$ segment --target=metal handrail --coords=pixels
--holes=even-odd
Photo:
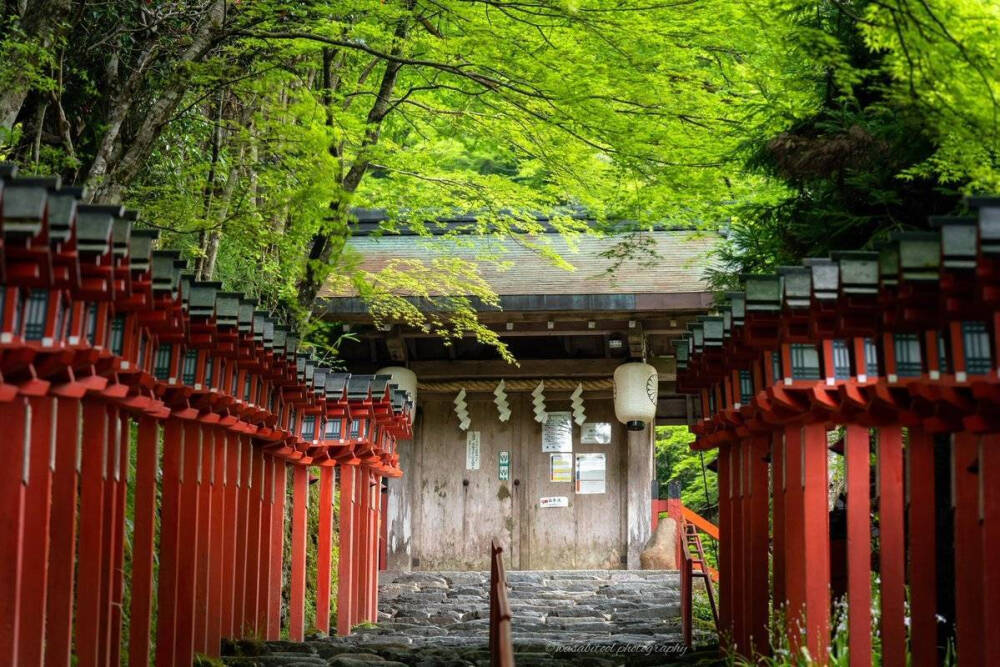
[[[514,662],[511,622],[511,612],[507,596],[507,585],[502,556],[503,550],[494,538],[491,543],[490,613],[489,640],[490,663],[492,667],[514,667]]]

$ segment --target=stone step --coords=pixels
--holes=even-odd
[[[678,573],[604,570],[508,571],[508,596],[513,616],[514,645],[518,664],[565,666],[660,665],[674,662],[662,656],[680,644]],[[385,572],[380,576],[379,625],[358,629],[349,637],[315,637],[304,643],[272,642],[233,644],[224,660],[228,665],[321,665],[397,667],[401,665],[462,667],[488,665],[489,572]]]

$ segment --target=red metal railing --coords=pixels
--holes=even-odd
[[[492,667],[513,667],[514,663],[511,622],[512,617],[507,596],[507,585],[502,555],[504,550],[497,544],[496,540],[491,540],[490,613],[490,621],[489,648]]]
[[[684,506],[679,496],[679,488],[674,487],[669,491],[674,497],[652,500],[652,529],[655,533],[661,513],[666,513],[675,521],[677,544],[677,562],[681,577],[681,616],[683,637],[687,646],[691,648],[693,639],[693,592],[695,579],[703,580],[717,632],[721,629],[713,586],[713,582],[719,582],[719,572],[708,564],[698,530],[718,541],[719,531],[716,526],[695,512]]]
[[[291,504],[291,579],[288,593],[288,636],[301,640],[305,630],[307,507],[310,470],[320,478],[316,627],[328,631],[335,468],[341,479],[340,548],[337,631],[345,633],[360,620],[375,621],[382,477],[399,475],[396,440],[409,434],[410,406],[385,376],[348,376],[327,370],[299,351],[296,333],[276,324],[250,300],[186,276],[176,253],[152,251],[154,234],[133,229],[134,216],[118,207],[86,206],[75,200],[80,191],[60,189],[58,179],[16,178],[12,168],[0,165],[0,424],[4,442],[0,479],[0,665],[118,665],[125,630],[122,607],[129,592],[128,658],[131,664],[190,665],[195,653],[218,656],[221,637],[280,637],[286,502]],[[131,579],[124,578],[124,545],[132,540]]]

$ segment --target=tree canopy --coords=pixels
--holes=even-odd
[[[925,224],[927,214],[957,211],[966,192],[997,190],[998,6],[989,0],[743,0],[404,0],[270,0],[110,3],[87,0],[4,0],[0,25],[0,158],[86,186],[93,201],[120,201],[143,209],[143,223],[160,229],[195,262],[197,274],[249,292],[289,319],[308,320],[321,286],[331,275],[350,282],[381,312],[445,332],[490,334],[476,323],[470,297],[491,300],[474,267],[457,261],[436,267],[398,267],[380,276],[363,273],[346,247],[354,208],[379,208],[387,212],[384,233],[404,224],[428,234],[442,215],[474,213],[474,231],[518,237],[562,264],[537,233],[540,213],[566,234],[598,233],[612,225],[636,232],[662,221],[727,232],[713,280],[723,286],[739,273],[839,247],[872,245],[889,230]],[[453,294],[435,316],[406,307],[399,289],[418,285],[430,295],[437,281]],[[585,226],[575,214],[582,210],[596,222]]]

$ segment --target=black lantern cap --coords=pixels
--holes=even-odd
[[[314,389],[317,394],[324,394],[325,392],[327,374],[331,372],[330,369],[324,366],[317,365],[314,371],[313,382]]]
[[[182,271],[180,278],[180,295],[184,311],[188,313],[190,306],[190,300],[193,289],[194,279],[194,273],[190,271]]]
[[[254,315],[257,304],[257,300],[246,297],[241,297],[240,300],[238,314],[238,331],[241,333],[251,333],[253,329]]]
[[[235,292],[226,292],[218,291],[216,295],[215,305],[216,325],[221,328],[229,328],[238,326],[238,321],[241,293]]]
[[[387,387],[390,383],[393,376],[386,374],[384,375],[374,375],[372,382],[372,393],[373,397],[383,396]]]
[[[833,253],[832,258],[839,264],[840,284],[841,291],[845,294],[854,295],[877,295],[879,282],[879,253],[864,251],[844,251]]]
[[[730,291],[725,293],[732,311],[732,326],[743,326],[745,320],[746,308],[746,293],[743,291]]]
[[[326,378],[325,389],[326,395],[328,400],[340,400],[344,397],[344,393],[348,384],[350,374],[344,373],[329,373]]]
[[[11,237],[36,236],[41,230],[42,222],[45,217],[47,208],[48,184],[40,182],[36,179],[14,179],[7,183],[4,192],[3,204],[2,227],[4,237]]]
[[[687,325],[693,344],[693,348],[694,352],[699,353],[703,350],[704,344],[704,330],[702,322],[694,322]]]
[[[745,283],[746,301],[746,311],[776,311],[781,309],[782,303],[782,277],[777,274],[744,274],[742,277]]]
[[[191,287],[191,292],[189,300],[189,315],[193,318],[210,318],[215,315],[216,295],[222,286],[222,282],[192,282]]]
[[[112,244],[113,252],[116,257],[124,257],[128,255],[129,246],[133,223],[138,219],[138,213],[135,211],[123,209],[120,215],[114,217],[112,228]]]
[[[258,343],[263,343],[264,338],[265,320],[268,315],[266,311],[254,310],[253,315],[252,326],[253,340]]]
[[[152,230],[145,229],[141,230],[132,230],[129,246],[129,257],[131,270],[144,272],[150,270],[150,264],[153,243],[158,237],[160,233],[156,230]]]
[[[940,230],[942,262],[943,267],[954,270],[967,270],[976,268],[978,251],[978,219],[970,216],[930,216],[929,223]]]
[[[48,192],[48,217],[50,240],[60,242],[64,242],[70,239],[76,219],[76,212],[79,200],[83,195],[83,188],[79,187],[50,188]]]
[[[807,258],[803,260],[803,265],[808,268],[811,273],[812,294],[818,300],[832,300],[837,298],[839,283],[839,264],[828,258]]]
[[[121,215],[123,208],[119,206],[78,204],[77,209],[77,249],[82,253],[104,255],[111,251],[111,243],[112,227],[114,218]]]
[[[285,346],[286,352],[286,356],[293,357],[297,354],[300,342],[300,338],[296,331],[289,331],[286,337],[286,342]]]
[[[152,253],[151,269],[152,277],[152,289],[156,292],[168,292],[172,295],[176,294],[180,272],[175,265],[180,256],[180,252],[175,250],[157,250]]]
[[[784,304],[790,308],[808,308],[811,303],[812,281],[812,271],[807,266],[784,266],[777,269],[782,278],[784,293]]]
[[[1000,197],[973,197],[968,200],[969,208],[978,211],[978,220],[980,244],[983,254],[994,255],[1000,254]]]
[[[265,349],[274,349],[274,337],[275,323],[273,318],[269,316],[266,316],[263,321],[262,341]]]
[[[937,232],[899,232],[891,235],[891,241],[898,247],[900,277],[904,280],[911,281],[935,281],[939,280],[941,261],[941,235]]]
[[[698,319],[702,326],[703,338],[703,344],[707,347],[719,347],[723,345],[724,329],[724,318],[720,316],[699,316]]]
[[[273,330],[273,346],[275,354],[286,355],[286,342],[289,329],[287,326],[279,324],[275,324]]]
[[[371,385],[373,379],[373,375],[350,375],[347,387],[347,396],[349,400],[366,400],[370,397]]]
[[[898,285],[899,277],[899,250],[898,243],[891,242],[880,247],[878,253],[879,279],[881,286],[891,286]]]

